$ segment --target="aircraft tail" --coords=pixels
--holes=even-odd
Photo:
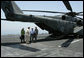
[[[19,7],[18,7],[14,1],[1,1],[1,7],[4,12],[6,16],[6,17],[11,14],[22,14],[23,13]]]

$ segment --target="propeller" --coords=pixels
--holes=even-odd
[[[59,13],[63,14],[70,15],[72,16],[73,14],[73,16],[78,15],[81,13],[84,13],[82,12],[77,12],[79,13],[73,12],[67,12],[69,13],[63,12],[59,12],[53,11],[49,11],[37,10],[21,10],[23,11],[34,12],[39,12],[50,13]],[[82,15],[81,14],[81,16],[82,16]]]
[[[83,12],[78,12],[77,16],[83,16]]]
[[[65,14],[65,12],[59,12],[53,11],[49,11],[37,10],[21,10],[23,11],[34,12],[40,12],[51,13],[58,13]]]
[[[66,13],[66,15],[74,17],[77,15],[80,16],[84,16],[80,13],[84,13],[82,12],[77,12],[79,13],[73,12],[73,11],[71,6],[69,2],[70,1],[63,1],[63,2],[67,9],[71,11],[71,12]]]
[[[72,9],[70,4],[69,1],[63,1],[63,2],[67,9],[71,11],[72,13]]]
[[[83,16],[83,14],[79,14],[76,16]]]
[[[79,14],[84,12],[78,12]]]
[[[71,11],[72,12],[59,12],[53,11],[49,11],[37,10],[22,10],[22,11],[35,12],[39,12],[52,13],[59,13],[63,14],[74,17],[77,15],[79,16],[83,16],[83,14],[80,14],[84,12],[76,12],[78,13],[74,12],[73,12],[72,8],[69,2],[70,1],[63,1],[63,2],[67,9]]]

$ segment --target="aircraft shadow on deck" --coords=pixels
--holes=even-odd
[[[34,48],[27,46],[21,45],[17,42],[18,43],[8,43],[6,44],[10,44],[8,45],[5,44],[7,43],[3,43],[3,46],[12,47],[10,48],[15,48],[23,50],[32,51],[30,52],[35,52],[40,51],[40,49]]]
[[[53,41],[58,40],[69,39],[60,45],[62,46],[60,47],[68,47],[74,39],[80,39],[73,36],[66,36],[62,38],[58,39],[53,37],[51,39],[50,36],[47,37],[44,39],[37,40],[36,42],[40,42]]]
[[[73,36],[70,37],[69,35],[67,42],[66,40],[62,45],[61,43],[61,47],[69,47],[69,46],[74,39],[82,39],[82,37],[79,37],[77,38]]]
[[[68,47],[74,39],[75,38],[71,38],[69,39],[63,43],[62,42],[61,47]]]
[[[63,47],[68,47],[74,39],[75,39],[75,37],[71,36],[66,36],[62,38],[59,39],[55,37],[53,37],[50,35],[45,38],[39,39],[38,38],[36,42],[42,42],[53,41],[58,40],[69,39],[62,44],[60,45]],[[6,46],[18,44],[20,44],[20,42],[9,42],[7,43],[1,43],[1,45]],[[80,38],[76,38],[77,39],[78,39]]]
[[[39,39],[35,42],[41,42],[52,41],[58,40],[69,39],[67,42],[70,41],[72,41],[72,39],[78,39],[80,38],[76,38],[73,36],[65,36],[61,38],[52,37],[50,36],[52,35],[48,36],[45,38]]]

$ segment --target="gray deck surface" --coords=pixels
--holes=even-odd
[[[65,38],[59,39],[47,37],[50,35],[40,35],[39,34],[38,39],[36,43],[27,44],[25,43],[20,43],[19,35],[3,35],[5,36],[1,36],[1,57],[83,57],[83,38],[74,38],[76,39],[69,38]]]

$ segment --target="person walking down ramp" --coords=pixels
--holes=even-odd
[[[25,40],[28,45],[30,42],[30,27],[28,27],[27,31],[26,29]]]

